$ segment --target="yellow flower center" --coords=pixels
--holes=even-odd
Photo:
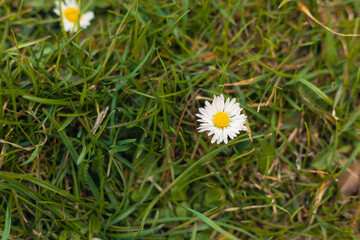
[[[72,7],[68,8],[64,11],[65,18],[69,21],[73,23],[76,23],[78,19],[79,15],[79,10],[75,8],[70,8]]]
[[[228,126],[230,122],[230,118],[228,114],[224,112],[220,112],[216,113],[213,119],[213,122],[216,127],[220,128],[224,128]]]

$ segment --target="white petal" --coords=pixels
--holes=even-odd
[[[219,136],[217,140],[217,144],[219,144],[223,141],[222,136]]]
[[[55,8],[59,9],[59,1],[57,0],[55,0]],[[63,7],[63,4],[61,0],[61,7]]]
[[[215,97],[212,103],[213,108],[215,111],[215,113],[213,114],[215,114],[220,111],[219,100],[218,102],[218,97]]]
[[[232,139],[236,137],[239,133],[239,131],[230,127],[227,129],[229,130],[228,133],[229,137]]]
[[[233,116],[241,113],[241,111],[239,107],[235,106],[231,111],[229,114],[229,115]]]
[[[78,8],[78,6],[77,1],[73,0],[65,0],[65,3],[67,7],[71,7],[79,9]]]
[[[90,25],[90,21],[94,18],[94,13],[90,11],[91,12],[88,12],[82,15],[80,22],[80,26],[84,28],[86,28]]]
[[[216,135],[214,135],[211,141],[212,145],[217,139]]]
[[[233,121],[245,121],[246,118],[242,115],[235,115],[235,116],[230,118],[232,122]]]
[[[208,123],[208,124],[212,123],[212,121],[207,119],[199,119],[196,121],[203,123]]]
[[[214,129],[210,130],[210,132],[208,134],[208,136],[210,136],[214,134],[215,134],[216,130]]]
[[[231,126],[228,126],[229,131],[234,134],[236,135],[239,134],[240,131],[237,129]]]
[[[207,101],[206,100],[205,104],[207,108],[207,110],[208,110],[210,115],[212,115],[212,116],[216,114],[216,110],[214,108],[212,104],[211,104]]]
[[[210,113],[207,109],[201,108],[199,110],[201,114],[205,117],[209,119],[212,119],[212,117]]]
[[[220,103],[219,101],[220,107],[220,111],[223,112],[224,110],[224,103],[225,103],[223,94],[221,94],[220,97]]]
[[[219,129],[215,132],[214,138],[215,136],[216,138],[218,142],[218,143],[222,142],[222,131],[223,130]]]
[[[210,124],[201,124],[201,126],[197,129],[203,129],[210,130],[211,127],[214,127]]]
[[[224,105],[224,112],[228,113],[228,111],[230,104],[230,98],[227,98],[227,99]]]
[[[234,104],[229,108],[229,115],[234,115],[240,112],[240,108],[238,103]]]
[[[235,129],[240,130],[243,125],[244,127],[244,123],[240,122],[232,122],[234,123],[230,123],[229,126]]]
[[[211,119],[207,118],[201,118],[203,119],[198,119],[198,122],[201,122],[213,125],[213,121]]]
[[[235,114],[233,113],[235,108],[234,105],[229,105],[226,111],[227,114],[229,114],[229,116],[233,116]]]
[[[215,126],[213,130],[214,132],[214,137],[216,137],[216,140],[221,134],[221,129],[220,129],[216,127]]]
[[[206,113],[207,113],[206,109],[204,108],[199,108],[199,112],[204,115]]]
[[[241,114],[237,116],[236,115],[235,119],[240,121],[244,121],[245,123],[247,116],[243,114]]]
[[[206,99],[205,104],[209,109],[211,107],[211,103],[210,105],[209,100],[208,102]]]
[[[76,28],[76,27],[74,28],[74,24],[73,23],[69,21],[64,18],[63,19],[64,27],[65,31],[69,32],[73,30],[73,27],[75,30]]]
[[[220,94],[220,98],[222,102],[224,102],[224,98],[223,94]]]
[[[55,5],[56,5],[53,11],[55,12],[53,13],[56,13],[59,17],[61,15],[60,11],[59,2],[57,1],[55,1]],[[64,5],[61,0],[61,9],[64,9]]]
[[[90,12],[87,12],[84,14],[82,16],[83,19],[86,19],[86,21],[91,21],[94,17],[94,13],[92,11],[88,11]]]
[[[202,129],[198,128],[197,131],[200,132],[204,132],[208,130],[206,129]]]
[[[232,132],[227,135],[231,138],[229,139],[234,139],[236,136],[236,134]]]
[[[226,145],[228,142],[228,135],[226,130],[223,130],[222,134],[222,138]]]
[[[202,119],[207,121],[208,122],[213,122],[213,117],[207,116],[209,115],[205,116],[203,114]]]

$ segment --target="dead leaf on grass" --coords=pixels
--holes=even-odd
[[[340,178],[338,182],[338,186],[340,190],[340,194],[343,196],[349,196],[357,192],[358,192],[360,184],[360,161],[356,160],[346,169],[345,173],[344,173]]]

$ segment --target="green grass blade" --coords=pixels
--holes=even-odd
[[[303,84],[315,93],[322,99],[331,106],[333,105],[333,101],[322,91],[316,86],[312,83],[303,78],[297,78],[298,81]]]
[[[40,145],[37,145],[34,150],[32,154],[31,155],[28,160],[21,164],[21,166],[28,164],[33,161],[38,154],[39,153]]]
[[[225,230],[218,225],[212,220],[200,213],[199,212],[185,206],[182,206],[186,209],[190,211],[196,215],[207,224],[215,230],[220,233],[221,233],[229,239],[238,240],[240,239]]]
[[[63,142],[69,151],[71,156],[75,163],[76,163],[79,158],[79,156],[73,145],[71,140],[70,139],[66,134],[65,130],[62,130],[58,132],[58,133]],[[50,120],[53,125],[54,125],[57,130],[58,128],[59,130],[60,126],[50,114],[44,109],[43,110],[46,115]]]
[[[156,197],[154,199],[148,206],[143,215],[144,215],[142,219],[141,226],[139,233],[140,234],[145,223],[146,218],[149,213],[153,207],[170,189],[181,181],[182,181],[188,177],[196,171],[206,162],[214,159],[214,157],[226,148],[239,143],[242,142],[249,140],[246,138],[247,139],[243,139],[236,141],[230,142],[229,144],[221,146],[222,147],[217,148],[200,159],[194,163],[177,177],[174,181],[170,184]]]
[[[10,213],[11,205],[12,204],[11,197],[8,202],[8,204],[6,210],[5,223],[3,235],[1,239],[1,240],[5,240],[8,239],[9,235],[10,235],[11,225],[11,211]]]
[[[19,49],[27,47],[32,45],[37,44],[41,42],[45,41],[51,37],[49,36],[48,36],[35,40],[31,41],[21,44],[16,45],[18,46],[12,47],[10,48],[5,50],[4,53],[7,53],[13,51],[17,51]]]
[[[24,98],[31,101],[47,105],[65,105],[69,106],[80,103],[77,101],[72,101],[74,102],[69,101],[53,99],[47,99],[33,96],[29,95],[24,95],[23,98]]]

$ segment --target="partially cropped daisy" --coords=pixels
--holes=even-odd
[[[70,31],[74,30],[78,30],[78,19],[79,19],[79,23],[81,28],[86,28],[90,25],[90,21],[94,18],[94,13],[92,12],[91,11],[81,15],[80,16],[80,11],[77,3],[76,0],[65,0],[65,2],[61,1],[61,9],[59,5],[59,0],[55,0],[56,7],[54,11],[57,15],[61,16],[65,31],[69,32]]]
[[[230,102],[230,98],[227,98],[226,103],[223,95],[217,96],[215,96],[211,104],[207,101],[205,103],[205,108],[199,108],[200,114],[195,115],[200,118],[197,120],[202,123],[198,129],[199,132],[209,131],[208,136],[214,135],[212,138],[211,143],[217,142],[218,145],[222,142],[228,143],[228,136],[232,139],[236,137],[241,131],[247,131],[247,127],[245,126],[246,118],[245,114],[241,114],[242,109],[239,104],[235,102],[236,100],[234,97]]]

